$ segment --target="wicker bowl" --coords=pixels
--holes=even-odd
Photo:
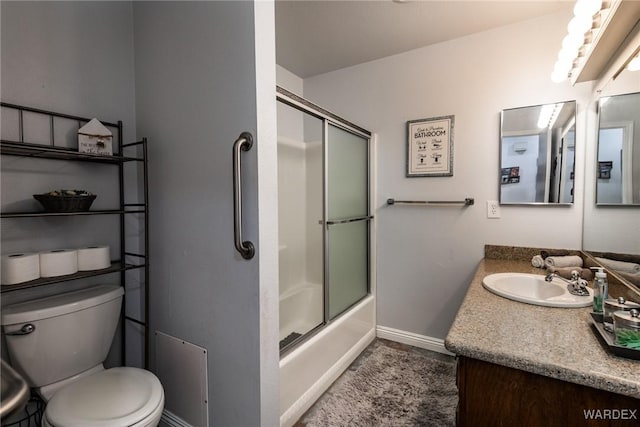
[[[75,195],[65,195],[37,194],[32,196],[41,203],[46,212],[53,212],[57,213],[62,212],[79,212],[88,211],[93,202],[97,196],[93,194]]]

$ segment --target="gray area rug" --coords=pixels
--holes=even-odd
[[[297,426],[313,427],[372,426],[455,426],[455,413],[458,400],[455,382],[455,361],[445,362],[431,358],[419,350],[395,349],[375,341],[365,355],[358,360],[345,372],[300,421]]]

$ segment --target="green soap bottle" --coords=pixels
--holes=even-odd
[[[598,313],[603,313],[603,301],[608,298],[608,288],[607,277],[603,267],[590,267],[594,270],[597,270],[595,274],[595,278],[593,284],[594,291],[593,294],[593,312]]]

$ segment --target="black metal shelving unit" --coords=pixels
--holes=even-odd
[[[97,210],[58,213],[44,212],[0,212],[0,218],[28,218],[53,216],[64,217],[95,215],[119,215],[119,247],[120,259],[112,261],[111,266],[102,270],[84,271],[69,275],[50,278],[42,278],[13,285],[1,285],[0,292],[4,293],[119,272],[121,285],[126,289],[126,274],[128,270],[140,269],[144,271],[143,290],[144,288],[143,320],[126,315],[126,303],[122,304],[122,318],[141,326],[144,331],[144,367],[148,369],[149,355],[149,268],[148,183],[147,138],[125,145],[123,141],[123,121],[112,123],[101,121],[102,125],[116,130],[114,146],[118,150],[111,156],[80,153],[75,149],[57,144],[55,139],[56,123],[61,120],[76,122],[78,129],[92,119],[83,117],[2,102],[0,106],[6,112],[13,111],[17,116],[17,140],[0,139],[0,156],[15,156],[56,160],[88,162],[111,164],[118,168],[118,177],[119,205],[117,209]],[[143,192],[142,203],[125,203],[124,164],[136,161],[142,168]],[[125,215],[144,215],[144,232],[143,253],[126,252],[126,228]],[[25,141],[25,113],[45,117],[49,123],[49,144],[42,144]],[[122,361],[126,364],[126,328],[122,330]],[[126,155],[127,150],[134,155]]]

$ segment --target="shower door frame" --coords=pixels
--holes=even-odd
[[[372,266],[371,262],[372,254],[372,222],[374,217],[371,213],[372,208],[371,203],[371,166],[372,156],[371,147],[373,135],[370,131],[354,124],[279,86],[276,86],[276,101],[310,115],[322,121],[322,144],[323,196],[323,218],[319,221],[323,226],[323,275],[322,279],[323,293],[323,322],[280,350],[280,358],[337,320],[372,293]],[[362,220],[367,221],[367,279],[366,294],[350,305],[332,319],[330,315],[329,295],[329,256],[328,227],[333,224],[327,222],[328,214],[328,134],[329,124],[367,140],[367,211],[365,217],[349,220],[353,222]]]

